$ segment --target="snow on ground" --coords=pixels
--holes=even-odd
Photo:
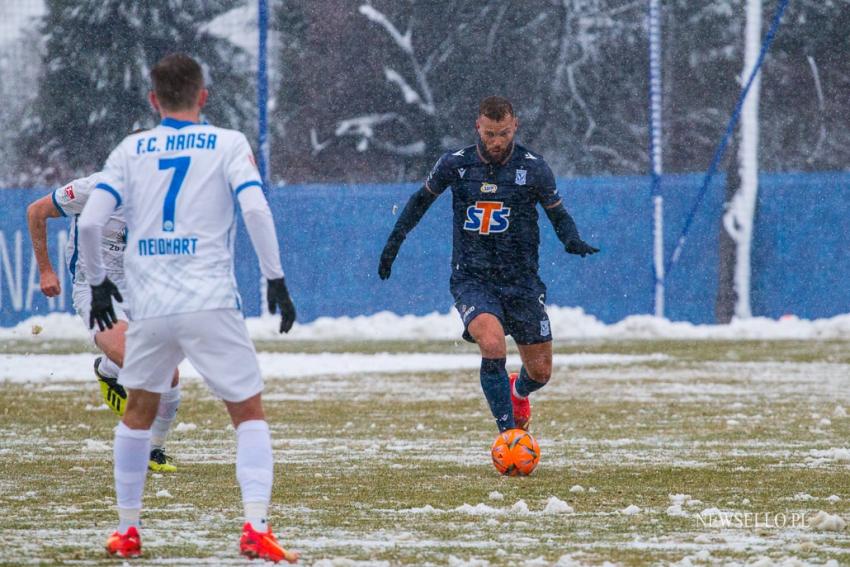
[[[544,514],[570,514],[574,513],[574,508],[564,501],[555,496],[551,496],[547,502],[546,506],[543,511]]]
[[[827,433],[812,439],[807,432],[838,407],[850,407],[846,386],[849,364],[833,362],[731,361],[721,354],[717,360],[694,361],[661,355],[627,356],[580,354],[556,357],[556,375],[544,394],[549,408],[536,425],[546,468],[562,471],[553,487],[535,495],[531,485],[496,477],[462,499],[445,498],[433,488],[453,479],[439,475],[424,477],[423,498],[369,497],[371,487],[352,484],[351,525],[319,526],[331,507],[320,500],[277,508],[279,518],[300,518],[286,538],[308,555],[303,564],[349,566],[395,564],[351,558],[345,548],[377,554],[398,552],[442,555],[429,565],[596,565],[624,550],[650,557],[668,557],[678,565],[823,565],[828,556],[841,554],[847,516],[843,487],[792,482],[767,503],[755,493],[674,481],[669,490],[651,497],[649,484],[605,484],[605,475],[627,465],[637,471],[673,465],[687,479],[741,458],[742,477],[810,474],[815,467],[824,475],[845,466],[849,455],[844,438]],[[274,378],[311,373],[323,375],[313,380],[274,380],[267,400],[371,401],[376,415],[343,417],[350,422],[322,428],[321,419],[275,429],[275,451],[287,464],[287,475],[316,477],[315,491],[332,490],[323,484],[381,458],[401,478],[439,463],[475,468],[486,458],[486,445],[470,452],[467,442],[478,443],[474,429],[450,434],[465,443],[447,443],[446,432],[420,414],[403,413],[407,401],[481,399],[476,378],[460,380],[414,375],[425,370],[476,367],[479,359],[473,354],[317,354],[260,352],[264,373]],[[16,376],[30,371],[38,392],[55,387],[79,388],[90,379],[91,353],[75,355],[0,356],[0,364],[14,365]],[[202,416],[182,415],[171,441],[182,466],[222,464],[232,459],[232,435],[210,436]],[[176,483],[166,476],[152,479],[148,495],[153,506],[182,516],[170,524],[158,518],[145,537],[150,550],[160,553],[173,542],[173,527],[194,512],[179,512],[182,477]],[[737,512],[809,512],[806,528],[723,528],[721,522]],[[530,546],[551,539],[568,542],[569,553],[540,558],[532,546],[519,564],[517,548],[499,554],[494,532],[516,545],[531,534]],[[73,527],[43,536],[83,553],[103,538],[103,530]],[[90,461],[109,460],[109,437],[87,432],[75,443],[86,460],[76,474],[87,474]],[[241,565],[234,552],[200,529],[191,535],[221,551],[206,564]],[[49,435],[45,430],[22,430],[7,440],[9,455],[28,452],[34,435]],[[62,454],[61,434],[54,431],[51,443],[41,443],[38,454]],[[458,536],[436,538],[420,526],[445,525]],[[66,383],[46,384],[43,373],[46,368],[69,375]],[[7,538],[17,550],[30,534],[25,530],[8,530]],[[726,434],[730,417],[755,435]],[[199,564],[200,560],[172,558],[168,549],[168,564]],[[36,503],[37,496],[22,489],[13,497]],[[601,410],[576,420],[580,405]],[[234,518],[214,516],[208,523],[221,526]],[[553,407],[574,407],[576,415],[556,413]],[[693,420],[718,433],[704,437]],[[796,399],[793,416],[779,405]],[[386,400],[400,403],[401,409],[387,410]],[[543,524],[550,531],[528,531]],[[552,406],[574,399],[573,406]],[[390,372],[410,372],[412,376],[396,376]],[[834,418],[834,428],[847,419]],[[531,481],[547,481],[544,474]]]
[[[810,526],[812,529],[816,529],[830,531],[842,531],[846,528],[846,523],[840,516],[831,514],[821,510],[811,519]]]
[[[258,352],[260,366],[264,376],[279,377],[290,377],[324,375],[342,376],[355,374],[444,371],[479,368],[481,361],[480,355],[468,354],[378,353],[374,354],[352,353],[323,353],[315,354]],[[74,381],[90,381],[92,374],[93,355],[88,353],[64,355],[0,355],[0,379],[12,382]],[[573,354],[575,355],[554,355],[554,364],[564,367],[607,365],[624,365],[667,360],[667,355]],[[201,375],[187,360],[180,367],[181,377],[198,379]],[[508,365],[520,366],[519,356],[508,356]]]
[[[805,320],[791,316],[776,320],[761,318],[734,321],[728,325],[697,325],[686,322],[675,322],[647,315],[635,315],[609,325],[586,313],[580,308],[549,306],[547,310],[552,323],[553,336],[558,340],[577,339],[608,339],[781,340],[785,339],[804,340],[850,339],[850,314],[840,315],[829,319]],[[289,334],[281,336],[277,331],[277,317],[271,316],[248,318],[247,323],[252,338],[256,340],[404,340],[419,339],[442,340],[459,340],[463,328],[455,311],[443,314],[435,312],[424,316],[400,315],[386,311],[367,316],[330,318],[324,317],[302,324],[297,323]],[[90,337],[78,317],[65,313],[53,313],[46,316],[33,317],[13,327],[0,328],[0,340],[30,339],[45,340],[71,339],[86,340]],[[36,327],[40,327],[36,336],[33,331]]]

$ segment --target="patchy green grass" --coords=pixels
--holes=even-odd
[[[542,448],[539,469],[529,478],[500,478],[489,462],[489,446],[496,434],[473,371],[326,376],[289,379],[267,376],[266,407],[273,433],[276,463],[272,521],[284,544],[303,551],[303,565],[477,565],[670,564],[748,564],[764,558],[777,564],[790,557],[816,565],[832,560],[850,565],[849,532],[815,529],[808,522],[820,509],[850,521],[850,456],[850,419],[835,407],[850,408],[850,344],[834,342],[678,342],[631,341],[558,343],[558,354],[665,354],[668,358],[626,363],[613,359],[559,366],[550,384],[535,397],[532,429]],[[0,564],[111,564],[100,547],[115,525],[111,467],[112,413],[101,410],[97,384],[91,382],[6,383],[0,391]],[[188,381],[169,449],[180,468],[176,474],[149,475],[143,517],[144,563],[237,565],[250,564],[236,555],[242,513],[233,463],[236,440],[222,407],[198,381]],[[285,358],[287,352],[475,352],[463,343],[318,343],[274,342],[259,345]],[[26,341],[3,345],[3,352],[73,353],[88,350],[69,343],[27,350]],[[552,497],[570,504],[572,513],[544,513]],[[735,515],[750,525],[720,525]],[[622,512],[632,505],[641,510],[631,515]]]

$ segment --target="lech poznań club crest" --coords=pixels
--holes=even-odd
[[[516,169],[515,185],[525,185],[527,176],[527,170],[521,169]]]

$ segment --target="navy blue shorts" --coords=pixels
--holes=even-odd
[[[500,320],[506,335],[511,335],[517,344],[526,345],[548,342],[552,340],[549,318],[545,310],[546,289],[544,284],[538,280],[516,284],[503,284],[487,281],[456,272],[451,277],[450,289],[455,301],[455,306],[463,320],[464,328],[463,338],[470,342],[475,342],[468,331],[468,326],[475,317],[482,313],[492,314]]]

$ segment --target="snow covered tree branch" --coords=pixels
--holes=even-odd
[[[419,60],[414,50],[412,39],[412,21],[404,34],[400,33],[397,27],[382,13],[369,4],[360,5],[359,12],[372,22],[377,24],[383,28],[403,53],[407,55],[420,92],[416,91],[399,72],[391,68],[385,68],[385,76],[388,81],[398,86],[406,103],[415,105],[424,113],[433,116],[436,112],[432,92],[424,66]]]
[[[403,35],[385,15],[377,10],[369,4],[364,4],[359,7],[358,11],[368,19],[384,28],[400,49],[406,53],[413,55],[412,36],[412,31],[409,27]]]

